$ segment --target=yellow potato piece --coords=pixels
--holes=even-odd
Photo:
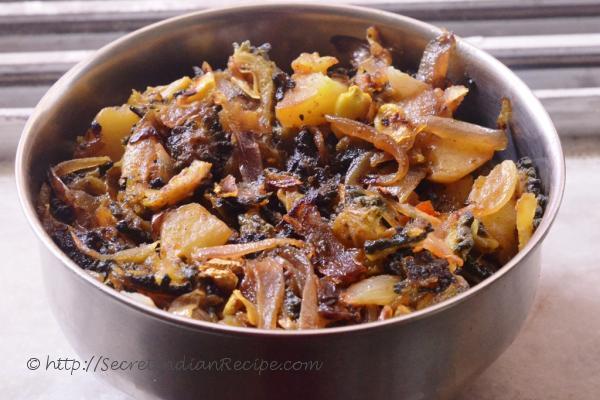
[[[520,251],[527,243],[530,239],[533,233],[533,222],[535,217],[535,213],[538,205],[536,197],[533,193],[524,193],[519,199],[516,204],[516,224],[518,236],[518,247]]]
[[[516,253],[517,249],[516,224],[517,215],[515,209],[516,202],[514,198],[510,198],[499,210],[494,213],[479,217],[482,223],[491,236],[499,242],[498,257],[501,263],[507,262]]]
[[[334,80],[320,73],[313,73],[306,75],[294,75],[295,87],[286,93],[283,99],[275,106],[276,117],[283,127],[287,128],[304,126],[309,125],[319,125],[326,122],[325,115],[330,114],[334,114],[337,100],[342,93],[346,92],[347,88],[343,83]]]
[[[459,180],[475,170],[493,157],[494,149],[485,150],[481,149],[467,148],[452,140],[448,139],[443,139],[437,136],[432,135],[427,141],[429,145],[425,148],[423,152],[428,162],[430,173],[428,180],[440,183],[451,183]]]
[[[179,207],[173,211],[169,211],[166,215],[161,228],[161,255],[169,257],[188,257],[194,249],[199,248],[217,246],[225,244],[233,232],[226,224],[212,214],[202,206],[196,203],[191,203]]]
[[[93,120],[101,126],[101,140],[104,145],[100,150],[98,156],[106,155],[114,161],[120,160],[124,152],[123,139],[130,134],[133,126],[140,120],[139,116],[130,110],[128,106],[124,105],[119,107],[107,107],[102,109]]]
[[[495,166],[493,170],[485,177],[480,177],[475,181],[471,192],[468,199],[469,203],[473,204],[473,214],[478,217],[495,213],[505,205],[513,197],[519,181],[518,171],[515,163],[511,160],[506,160]]]

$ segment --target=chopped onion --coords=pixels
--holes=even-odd
[[[52,168],[57,176],[61,177],[77,171],[94,168],[103,165],[107,164],[111,162],[110,158],[106,156],[100,157],[78,158],[61,162]]]
[[[118,263],[124,263],[128,262],[137,263],[142,263],[150,256],[154,254],[159,242],[154,242],[150,244],[143,244],[137,247],[123,250],[110,254],[103,254],[86,246],[79,238],[73,230],[69,230],[77,249],[88,257],[103,261],[114,261]]]
[[[194,160],[190,166],[185,168],[176,175],[170,179],[168,183],[159,190],[149,189],[145,190],[145,199],[142,201],[144,206],[154,210],[162,208],[169,205],[174,205],[192,195],[194,191],[209,174],[213,164],[202,161]]]
[[[391,275],[379,275],[365,279],[354,284],[349,287],[341,294],[340,299],[347,304],[356,305],[388,305],[394,301],[399,295],[394,291],[394,286],[400,281],[400,277]]]
[[[275,329],[277,324],[278,316],[280,310],[283,302],[285,288],[285,284],[282,266],[269,257],[262,260],[253,262],[253,264],[256,280],[256,303],[259,320],[258,321],[258,328],[269,329]]]
[[[398,163],[398,169],[396,173],[388,176],[381,176],[376,179],[375,183],[384,186],[392,185],[404,177],[408,171],[409,164],[405,149],[396,142],[393,138],[388,135],[377,132],[373,127],[356,121],[340,117],[329,115],[325,115],[326,120],[331,123],[333,129],[338,131],[348,136],[355,137],[367,141],[377,148],[391,154]]]
[[[277,247],[289,245],[297,247],[302,247],[306,244],[300,240],[285,238],[273,238],[260,241],[241,244],[235,244],[201,248],[193,252],[191,258],[196,261],[201,261],[213,258],[223,258],[227,259],[232,258],[239,258],[249,254],[271,249]]]
[[[300,329],[308,329],[319,328],[321,324],[320,321],[320,317],[318,313],[318,280],[313,271],[309,271],[306,277],[302,294],[302,300],[299,318],[298,320]]]
[[[441,224],[441,220],[436,217],[422,211],[411,205],[407,203],[400,203],[395,205],[395,209],[402,214],[414,219],[421,219],[429,222],[432,226],[436,227]]]
[[[446,259],[451,266],[452,273],[456,266],[463,266],[463,260],[459,257],[455,255],[446,242],[442,239],[435,235],[435,233],[430,233],[426,238],[419,246],[415,247],[414,251],[418,251],[421,249],[425,249],[429,251],[434,255],[439,258]]]
[[[436,116],[430,116],[424,119],[424,130],[442,138],[456,141],[467,147],[481,148],[483,150],[493,149],[494,150],[504,150],[509,142],[506,134],[503,130],[491,129],[474,124],[449,118],[445,118]]]

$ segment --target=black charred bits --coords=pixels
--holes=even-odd
[[[407,247],[424,239],[432,229],[429,224],[425,229],[420,230],[419,232],[413,233],[413,229],[404,227],[399,229],[401,230],[388,239],[381,239],[366,241],[364,247],[366,254],[373,254],[380,251],[392,248],[398,249]]]
[[[52,196],[50,200],[50,211],[53,216],[60,221],[65,223],[70,224],[75,220],[75,212],[73,207],[63,202],[56,197]]]
[[[67,229],[57,229],[52,232],[51,236],[55,243],[76,263],[86,270],[90,270],[98,272],[107,272],[110,266],[110,262],[96,260],[89,257],[80,252],[75,244],[71,235]]]
[[[545,205],[547,201],[547,197],[543,193],[541,182],[538,176],[538,174],[532,161],[529,157],[523,157],[516,163],[520,173],[525,179],[525,188],[526,192],[533,193],[536,197],[539,206],[536,209],[533,225],[534,229],[538,226],[542,218]]]
[[[409,286],[414,286],[419,292],[427,291],[437,293],[444,292],[456,279],[450,271],[448,267],[448,261],[434,257],[429,251],[422,251],[413,255],[407,256],[402,258],[400,264],[401,269],[405,278],[395,286],[395,292],[400,293]]]
[[[282,100],[285,94],[288,90],[292,89],[296,86],[294,82],[289,75],[284,72],[279,70],[276,73],[273,78],[273,81],[275,85],[275,99],[278,103]]]
[[[300,314],[301,304],[302,300],[293,292],[289,286],[286,286],[285,293],[284,302],[284,306],[287,313],[292,319],[298,319]]]
[[[93,121],[88,129],[81,139],[78,143],[74,153],[74,158],[80,158],[87,157],[94,154],[102,148],[103,144],[101,141],[101,125],[95,121]]]
[[[224,132],[221,127],[218,120],[218,113],[219,107],[214,106],[207,110],[202,122],[202,126],[195,126],[195,124],[188,124],[184,126],[178,126],[174,128],[164,144],[171,157],[175,160],[175,167],[179,169],[189,166],[193,160],[202,160],[213,164],[211,171],[215,180],[222,178],[223,167],[230,156],[233,148],[231,142],[230,134]]]
[[[471,286],[479,283],[494,273],[497,269],[493,262],[487,260],[481,256],[477,257],[471,254],[466,257],[463,267],[458,272],[458,274],[464,277]]]

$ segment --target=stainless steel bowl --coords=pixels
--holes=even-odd
[[[102,372],[102,376],[127,393],[144,398],[348,398],[451,399],[505,350],[516,336],[532,304],[540,271],[540,245],[558,211],[564,187],[564,161],[559,140],[549,117],[533,94],[515,75],[495,59],[459,39],[450,76],[459,81],[468,75],[476,84],[465,105],[465,117],[493,127],[501,96],[509,97],[513,104],[513,148],[503,156],[530,155],[537,164],[549,202],[542,222],[529,244],[494,276],[465,293],[430,308],[400,318],[356,326],[296,332],[275,332],[228,327],[185,319],[140,304],[95,281],[64,254],[43,230],[34,210],[35,199],[49,164],[69,157],[73,138],[84,130],[99,108],[124,102],[131,89],[164,83],[190,72],[191,67],[206,59],[214,65],[223,65],[234,41],[270,42],[273,46],[272,59],[285,66],[301,51],[319,51],[323,54],[337,54],[328,40],[334,35],[348,35],[362,38],[368,25],[378,25],[387,43],[400,50],[403,67],[416,67],[426,42],[440,33],[438,28],[409,18],[364,8],[314,5],[259,5],[200,12],[178,17],[144,28],[110,44],[68,72],[44,96],[24,129],[16,159],[16,177],[23,210],[41,243],[44,279],[50,305],[70,342],[84,361],[94,354],[93,364],[101,356],[120,361],[155,360],[146,370],[135,366],[129,371]],[[236,370],[236,362],[258,360],[273,361],[322,361],[319,371],[276,371]],[[200,360],[221,362],[211,370],[194,370],[202,365],[188,363]],[[170,360],[172,369],[160,363]],[[295,369],[302,364],[283,364]]]

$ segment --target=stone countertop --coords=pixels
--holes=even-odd
[[[459,400],[562,400],[566,399],[597,400],[600,390],[600,258],[597,253],[600,240],[600,189],[598,175],[600,171],[600,139],[570,139],[564,143],[567,155],[567,183],[564,201],[558,217],[544,244],[542,274],[535,305],[522,331],[510,348],[463,393]],[[2,399],[90,399],[111,400],[130,399],[91,373],[75,372],[72,376],[62,371],[29,371],[25,364],[30,357],[76,357],[75,352],[66,341],[47,307],[39,269],[38,244],[24,218],[17,200],[12,164],[7,163],[0,166],[0,253],[4,255],[4,279],[9,280],[4,286],[4,299],[0,304],[0,312],[3,322],[0,328],[0,354]]]

